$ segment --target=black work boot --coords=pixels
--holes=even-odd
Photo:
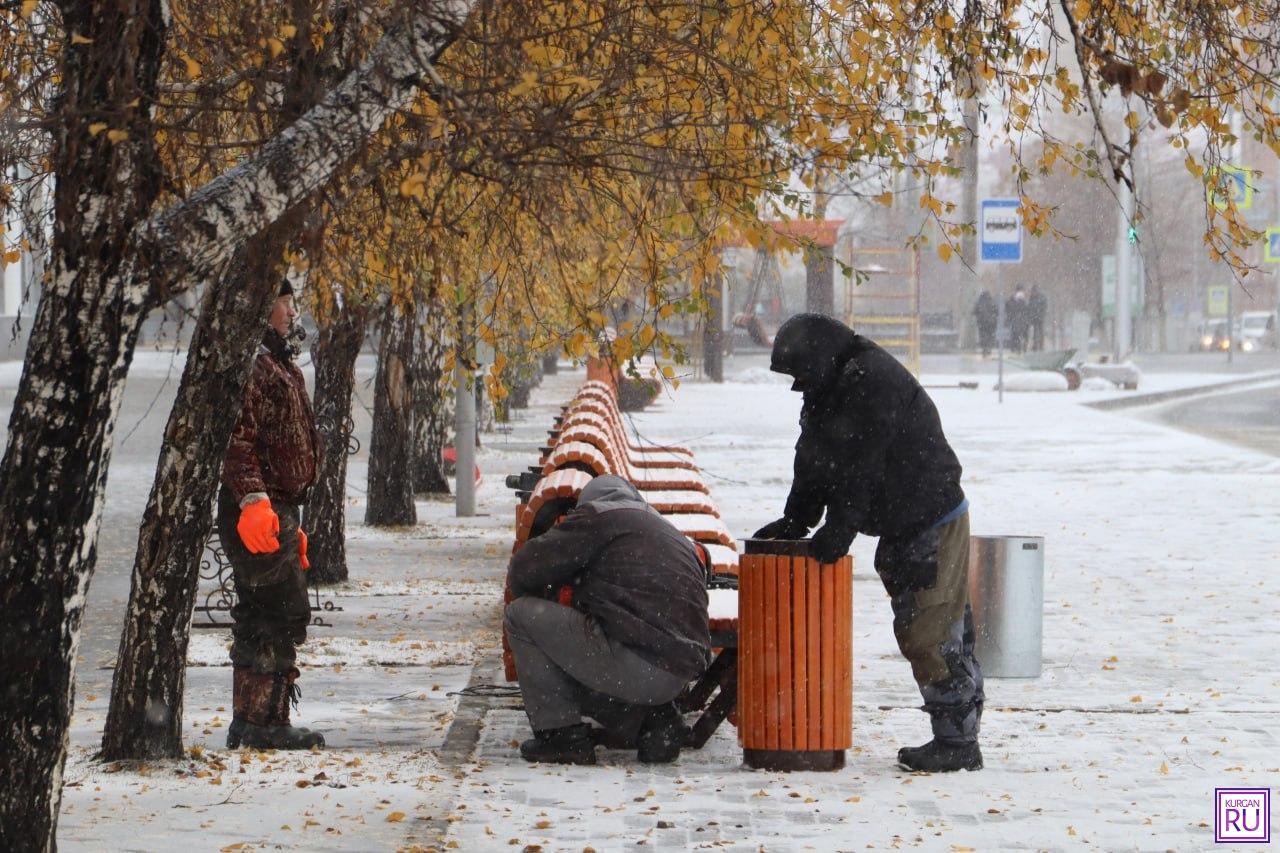
[[[305,750],[326,745],[323,734],[304,728],[293,727],[290,723],[290,705],[296,703],[301,690],[295,684],[298,674],[297,669],[274,673],[257,673],[246,667],[236,667],[237,697],[243,692],[242,703],[236,702],[237,712],[228,731],[227,747],[233,749],[243,746],[259,749]]]
[[[982,754],[976,741],[961,743],[947,742],[936,738],[919,747],[908,747],[900,749],[898,755],[898,765],[910,771],[935,772],[951,772],[961,770],[978,770],[983,768]]]
[[[671,763],[678,758],[681,747],[687,743],[689,730],[673,702],[654,707],[646,718],[642,726],[638,742],[637,758],[643,763]]]
[[[595,740],[590,726],[586,722],[550,730],[536,731],[533,738],[525,740],[520,747],[520,756],[528,762],[536,762],[581,765],[596,765]]]

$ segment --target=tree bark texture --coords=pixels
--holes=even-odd
[[[62,81],[53,145],[55,227],[52,242],[52,277],[37,308],[9,427],[9,442],[0,467],[0,674],[0,777],[6,785],[0,800],[0,850],[54,850],[81,617],[94,564],[112,441],[127,371],[148,302],[147,278],[128,248],[128,236],[148,212],[159,190],[150,116],[166,33],[160,0],[136,0],[111,4],[65,4],[59,74]],[[130,137],[115,143],[88,128],[101,115],[119,116]],[[89,40],[73,45],[71,33]]]
[[[832,316],[834,309],[834,246],[817,246],[806,252],[805,257],[806,279],[806,308],[808,312]]]
[[[237,421],[254,358],[266,328],[265,320],[284,272],[284,252],[301,231],[313,207],[305,200],[269,224],[250,244],[242,243],[225,273],[213,277],[207,287],[184,373],[167,425],[153,487],[143,519],[133,568],[131,596],[122,635],[101,752],[107,760],[176,757],[181,755],[186,652],[201,563],[212,525],[212,510],[228,441]],[[311,41],[304,32],[291,51],[289,75],[284,79],[282,106],[271,117],[274,131],[281,131],[314,106],[342,74],[333,64],[318,61]]]
[[[226,449],[237,419],[254,358],[266,327],[265,320],[277,293],[283,248],[299,224],[299,214],[292,211],[239,253],[226,274],[212,281],[206,291],[178,392],[167,423],[155,479],[141,525],[132,577],[130,598],[113,679],[112,694],[102,742],[102,757],[107,760],[181,757],[186,655],[202,556],[213,524],[212,513]]]
[[[0,803],[0,849],[53,850],[80,623],[93,567],[111,444],[127,371],[144,315],[157,299],[221,272],[244,242],[311,195],[357,154],[391,114],[414,98],[430,62],[446,48],[474,0],[408,6],[405,16],[377,43],[368,60],[325,96],[323,101],[252,156],[163,213],[151,214],[159,186],[150,115],[165,41],[165,11],[160,0],[127,0],[114,4],[62,3],[61,85],[52,156],[55,175],[52,279],[37,309],[0,472],[0,599],[6,619],[0,620],[0,697],[0,775],[8,784]],[[112,134],[88,132],[100,116],[118,117],[128,137],[113,143]]]
[[[287,210],[307,200],[365,148],[367,141],[396,112],[410,103],[420,89],[429,68],[450,43],[477,0],[443,0],[437,3],[408,3],[362,63],[295,122],[267,142],[252,155],[168,209],[148,219],[137,236],[156,274],[151,284],[159,298],[166,298],[223,269],[240,243],[267,227]]]
[[[339,583],[349,577],[345,548],[346,481],[349,445],[352,438],[351,417],[356,361],[364,341],[370,310],[365,304],[346,307],[322,325],[312,355],[315,372],[315,408],[319,430],[325,439],[316,482],[311,491],[302,523],[309,537],[310,580],[320,583]]]
[[[723,297],[725,283],[722,275],[711,290],[707,292],[708,309],[703,321],[703,365],[706,376],[714,382],[719,383],[724,382],[723,363],[723,327],[725,307]]]
[[[445,371],[445,356],[449,345],[446,313],[432,304],[428,306],[426,313],[415,335],[415,426],[413,486],[416,494],[448,495],[450,490],[444,467],[442,453],[448,442],[453,415],[450,403],[451,378]]]
[[[415,436],[414,423],[414,359],[415,315],[390,301],[385,306],[381,326],[375,389],[375,407],[369,453],[367,499],[365,523],[372,526],[402,526],[416,524],[413,466]]]

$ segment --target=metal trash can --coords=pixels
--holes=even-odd
[[[985,676],[1000,678],[1037,678],[1042,673],[1044,537],[1035,536],[986,536],[972,535],[970,548],[969,592],[976,632],[976,654]]]

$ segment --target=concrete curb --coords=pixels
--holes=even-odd
[[[500,702],[510,703],[515,701],[480,695],[461,696],[453,719],[445,735],[443,745],[436,751],[440,763],[446,767],[457,767],[472,760],[486,713]],[[487,656],[474,666],[468,688],[506,684],[500,658]]]
[[[1234,388],[1270,382],[1280,381],[1280,370],[1252,375],[1248,377],[1192,387],[1086,403],[1086,406],[1103,411],[1111,411],[1152,405],[1178,399],[1187,398]]]

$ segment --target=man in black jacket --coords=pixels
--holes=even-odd
[[[706,574],[691,542],[646,502],[632,484],[617,476],[600,476],[584,487],[576,507],[559,525],[527,542],[510,561],[507,580],[515,599],[505,609],[505,624],[526,708],[535,737],[522,743],[520,751],[525,760],[580,764],[595,764],[594,741],[590,726],[583,722],[584,704],[600,694],[630,705],[651,706],[639,736],[639,758],[649,763],[673,761],[678,754],[685,727],[672,701],[710,662]],[[545,597],[567,583],[573,586],[572,608]]]
[[[973,623],[968,601],[969,504],[960,485],[961,467],[944,435],[936,408],[919,383],[891,354],[837,321],[818,314],[800,314],[783,323],[774,341],[771,369],[795,378],[792,390],[804,392],[792,487],[782,518],[756,532],[756,539],[801,539],[825,515],[825,524],[812,536],[811,555],[826,563],[846,554],[857,532],[880,537],[874,564],[891,599],[896,640],[911,665],[932,721],[933,740],[921,747],[900,749],[898,763],[912,770],[944,771],[982,767],[977,738],[983,699],[981,670],[973,654]]]

